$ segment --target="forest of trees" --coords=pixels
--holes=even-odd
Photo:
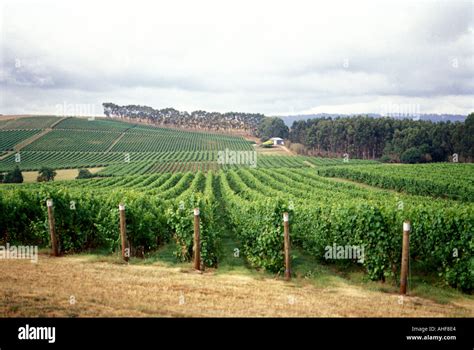
[[[265,117],[261,114],[241,113],[236,112],[220,113],[216,112],[196,111],[191,113],[179,111],[173,108],[167,108],[158,110],[150,107],[135,105],[121,106],[111,103],[103,103],[104,110],[104,114],[108,117],[139,121],[157,125],[174,127],[220,131],[224,131],[243,132],[252,135],[256,135],[258,127]]]
[[[340,156],[346,153],[352,158],[373,159],[380,159],[384,161],[412,163],[438,161],[449,161],[454,153],[458,154],[459,161],[472,162],[474,158],[474,113],[471,113],[464,122],[444,122],[436,123],[429,121],[417,121],[406,119],[358,117],[330,118],[312,119],[293,122],[289,136],[290,142],[305,145],[301,148],[308,154],[322,156]]]
[[[366,116],[350,117],[326,117],[294,121],[290,131],[281,118],[273,117],[266,117],[262,114],[240,113],[234,112],[224,113],[200,111],[189,113],[170,108],[157,110],[150,107],[134,105],[122,106],[111,103],[103,103],[104,113],[107,117],[143,122],[160,126],[230,132],[235,133],[239,132],[259,137],[263,142],[272,137],[281,137],[290,141],[293,150],[305,154],[326,157],[340,157],[347,153],[351,158],[378,159],[388,162],[418,163],[427,162],[452,161],[453,154],[457,154],[459,162],[472,162],[474,158],[474,113],[470,114],[464,122],[435,122],[423,120],[399,119],[386,117],[382,118],[374,118]]]
[[[275,117],[266,117],[260,124],[257,130],[256,136],[260,138],[263,142],[273,137],[279,137],[285,139],[289,138],[289,129],[281,118]]]

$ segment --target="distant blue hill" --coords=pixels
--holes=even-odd
[[[428,120],[430,120],[433,122],[442,122],[449,121],[454,122],[458,121],[460,122],[464,122],[467,116],[463,115],[445,114],[421,114],[417,117],[405,116],[395,116],[392,118],[399,119]],[[339,114],[317,113],[319,114],[296,115],[284,116],[280,116],[284,121],[287,126],[291,126],[294,121],[328,117],[353,117],[362,114]],[[379,114],[369,113],[367,114],[363,114],[373,118],[380,118],[383,116]]]

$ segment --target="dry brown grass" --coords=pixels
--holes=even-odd
[[[280,147],[266,148],[260,147],[256,147],[257,154],[260,155],[264,156],[265,155],[269,155],[273,156],[276,155],[289,156],[290,154],[282,148]]]
[[[77,177],[78,173],[78,169],[57,169],[59,170],[55,170],[57,174],[55,178],[55,181],[64,180],[73,180]],[[38,172],[39,171],[24,171],[22,173],[24,180],[25,183],[32,183],[37,182]],[[98,167],[96,168],[88,168],[90,172],[94,174],[103,169],[105,168],[101,167]]]
[[[260,316],[321,317],[325,316],[344,317],[413,317],[474,316],[474,302],[468,299],[446,304],[439,304],[427,299],[406,296],[400,305],[398,295],[366,290],[342,281],[322,287],[303,279],[286,282],[278,279],[231,274],[216,274],[211,271],[199,275],[187,268],[169,267],[160,264],[150,265],[129,265],[114,263],[110,260],[100,261],[90,256],[70,256],[58,258],[40,256],[37,264],[26,261],[0,260],[2,275],[0,282],[0,317],[41,316],[51,317],[60,316],[72,317],[103,316],[109,317],[124,316],[172,316],[176,317],[193,316]],[[70,304],[71,296],[76,300],[76,304]]]

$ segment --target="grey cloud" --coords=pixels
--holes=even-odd
[[[279,42],[271,40],[275,34],[267,27],[273,12],[265,8],[266,25],[257,24],[254,30],[269,30],[265,35],[243,27],[241,38],[238,30],[233,30],[234,40],[227,42],[218,40],[219,26],[205,33],[210,38],[201,38],[198,32],[186,34],[179,26],[173,27],[166,34],[166,43],[155,39],[155,33],[150,29],[147,39],[139,42],[131,41],[127,27],[115,27],[96,50],[88,50],[88,45],[94,46],[93,36],[74,32],[74,39],[60,39],[59,25],[52,24],[53,34],[64,47],[51,45],[46,41],[35,41],[33,33],[23,28],[12,34],[7,32],[1,44],[0,87],[4,90],[0,107],[12,111],[18,101],[30,104],[31,108],[40,110],[60,100],[75,98],[80,102],[99,104],[101,98],[122,104],[131,103],[149,104],[156,107],[188,105],[204,109],[241,110],[272,113],[291,109],[306,110],[319,105],[339,104],[369,101],[382,97],[424,98],[451,101],[453,96],[468,98],[474,96],[473,27],[472,2],[421,3],[416,1],[412,12],[410,7],[400,16],[407,21],[386,28],[366,27],[363,18],[356,24],[361,28],[348,26],[345,30],[355,32],[360,28],[374,31],[373,38],[361,36],[340,43],[319,37],[325,45],[318,47],[310,26],[294,31],[295,37],[288,35]],[[274,33],[292,33],[292,26],[280,21]],[[342,19],[327,25],[327,36],[346,23]],[[378,14],[367,13],[367,17],[384,15],[391,21],[390,13],[384,13],[382,8]],[[127,23],[139,38],[138,23]],[[89,33],[93,27],[95,23],[84,23],[84,30]],[[48,21],[44,18],[40,24],[48,27]],[[345,36],[338,33],[335,38],[343,40]],[[173,45],[193,45],[182,49]],[[218,15],[210,12],[208,20]],[[188,35],[196,42],[186,42]],[[324,20],[324,15],[320,14],[316,20]],[[293,26],[298,26],[298,20],[293,19]],[[174,44],[173,37],[180,38]],[[115,29],[124,31],[114,34]]]

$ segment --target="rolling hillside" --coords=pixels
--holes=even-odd
[[[318,283],[329,276],[358,276],[362,288],[381,282],[385,293],[396,293],[401,269],[402,226],[410,221],[410,275],[409,294],[423,298],[435,298],[447,294],[448,301],[461,299],[466,307],[450,304],[436,312],[424,299],[424,315],[471,315],[474,308],[469,295],[474,288],[472,232],[474,228],[473,165],[452,163],[417,165],[382,164],[372,161],[335,159],[290,155],[262,155],[251,142],[241,137],[195,132],[125,123],[117,120],[39,117],[0,122],[1,150],[7,155],[0,163],[1,172],[18,165],[22,170],[35,169],[45,166],[57,169],[103,166],[94,178],[37,183],[0,185],[0,242],[39,246],[47,251],[55,241],[47,223],[49,215],[55,215],[54,227],[58,250],[65,255],[90,254],[115,264],[124,250],[128,248],[131,264],[166,264],[183,267],[195,261],[194,234],[199,227],[200,270],[226,274],[233,270],[258,278],[275,278],[287,273],[298,283]],[[284,220],[287,214],[291,240],[291,254],[284,255]],[[326,312],[333,315],[377,315],[366,308],[362,311]],[[327,254],[342,247],[356,247],[357,255]],[[115,309],[107,313],[90,306],[77,314],[121,314]],[[274,292],[259,284],[262,301]],[[395,301],[387,315],[403,315]],[[7,272],[11,275],[25,266],[11,264]],[[293,315],[285,311],[270,310],[264,315]],[[199,208],[199,226],[194,226],[195,208]],[[83,266],[71,257],[70,266]],[[256,163],[246,162],[252,154],[256,156]],[[332,307],[337,308],[337,298],[331,298]],[[293,269],[287,269],[287,260],[294,263]],[[49,200],[54,212],[47,209],[46,204]],[[153,308],[148,311],[154,315],[160,312]],[[135,305],[129,305],[134,313],[138,312]],[[122,226],[122,215],[126,215],[126,223]],[[345,281],[345,289],[354,291]],[[390,300],[382,296],[381,304]],[[246,294],[240,289],[236,295]],[[0,302],[0,309],[8,309]],[[201,315],[193,311],[188,315]]]

